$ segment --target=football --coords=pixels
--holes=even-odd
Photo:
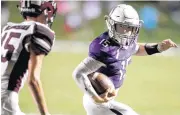
[[[101,73],[97,72],[95,72],[93,73],[88,75],[88,77],[93,87],[97,93],[97,94],[101,95],[101,94],[105,93],[108,88],[115,89],[114,86],[114,85],[110,79],[105,75]]]

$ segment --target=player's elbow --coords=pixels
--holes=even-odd
[[[72,74],[73,79],[76,80],[81,77],[81,74],[77,68],[75,69],[74,70]]]
[[[76,67],[73,72],[72,75],[73,79],[77,82],[80,82],[80,78],[81,80],[85,74],[86,76],[86,74],[83,68],[77,67]]]
[[[82,76],[86,76],[89,72],[88,70],[89,70],[83,62],[79,64],[74,70],[72,74],[72,78],[73,77],[75,81],[78,81],[84,77]]]

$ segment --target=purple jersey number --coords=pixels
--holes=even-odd
[[[128,59],[121,62],[121,67],[123,67],[119,70],[120,74],[120,80],[125,78],[126,73],[125,70],[126,72],[126,67],[127,67],[131,59],[131,57],[128,58]]]

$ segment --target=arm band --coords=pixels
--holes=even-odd
[[[146,44],[145,45],[144,47],[148,55],[151,55],[156,53],[160,53],[157,47],[158,47],[158,44],[152,45],[148,44],[150,45]]]

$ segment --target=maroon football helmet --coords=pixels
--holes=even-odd
[[[43,12],[46,17],[46,21],[49,27],[51,27],[52,24],[55,16],[56,16],[57,6],[56,2],[53,1],[55,0],[35,0],[37,1],[33,0],[21,0],[20,2],[20,6],[18,6],[19,9],[23,17],[26,19],[26,16],[35,17],[36,17],[42,14]]]

